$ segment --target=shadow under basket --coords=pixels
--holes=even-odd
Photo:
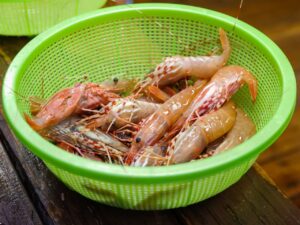
[[[276,140],[285,129],[293,113],[296,96],[296,84],[293,71],[286,57],[274,43],[259,31],[239,20],[233,30],[236,19],[219,13],[201,8],[170,4],[138,4],[136,5],[112,7],[83,15],[64,22],[50,29],[33,39],[15,58],[6,75],[3,87],[3,105],[6,118],[16,135],[26,147],[44,161],[50,170],[69,187],[86,197],[102,203],[118,207],[143,210],[177,208],[201,201],[219,193],[239,180],[253,164],[258,155]],[[252,138],[231,150],[207,159],[169,166],[141,168],[116,165],[94,161],[76,156],[62,150],[45,140],[30,128],[23,118],[23,114],[29,112],[29,103],[19,96],[41,96],[48,97],[62,88],[71,86],[87,77],[89,81],[98,82],[115,77],[121,78],[142,77],[165,57],[173,55],[201,55],[206,54],[219,45],[218,28],[226,30],[232,46],[232,52],[228,64],[238,64],[250,70],[258,79],[258,95],[256,103],[252,104],[247,87],[243,87],[234,97],[236,104],[244,109],[256,124],[258,131]]]

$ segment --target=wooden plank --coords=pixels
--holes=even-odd
[[[37,225],[42,224],[36,211],[25,191],[6,153],[3,148],[2,144],[0,143],[0,190],[0,224],[12,224]]]
[[[262,224],[300,224],[300,211],[287,199],[277,191],[277,187],[274,186],[257,174],[257,172],[252,168],[237,184],[218,195],[202,203],[193,205],[182,209],[177,210],[178,213],[186,223],[190,225],[197,224],[239,224],[243,225]]]
[[[278,187],[282,189],[287,196],[291,198],[294,198],[299,195],[300,191],[300,182],[299,178],[300,168],[299,166],[300,154],[299,152],[294,152],[292,153],[283,155],[281,158],[276,159],[276,161],[269,161],[268,163],[264,163],[264,169],[275,177],[277,178],[277,182]],[[298,206],[300,207],[300,203]],[[290,172],[293,171],[293,173]]]

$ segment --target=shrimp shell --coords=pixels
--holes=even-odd
[[[74,114],[80,114],[85,109],[93,109],[106,104],[111,101],[119,97],[119,95],[115,94],[103,89],[102,87],[96,84],[92,83],[86,84],[78,84],[74,87],[61,90],[52,96],[49,100],[40,110],[36,115],[32,118],[25,114],[25,118],[27,122],[34,130],[39,131],[48,127],[56,125],[70,116]]]
[[[57,124],[65,119],[71,115],[75,110],[80,101],[80,100],[84,93],[85,85],[79,84],[74,87],[61,90],[51,97],[49,101],[41,108],[34,118],[30,118],[29,116],[25,114],[25,118],[28,124],[35,130],[39,131],[43,129]]]
[[[211,80],[202,91],[199,92],[181,118],[177,120],[177,121],[170,130],[170,132],[166,135],[168,140],[173,137],[182,129],[184,125],[189,125],[194,122],[195,118],[197,118],[211,111],[219,108],[235,94],[245,83],[248,84],[251,96],[253,101],[255,101],[257,93],[257,81],[253,75],[248,71],[242,67],[234,65],[230,65],[222,68],[213,76]]]
[[[175,122],[182,114],[187,108],[193,99],[199,91],[203,88],[207,81],[200,81],[195,83],[195,85],[187,88],[183,90],[177,94],[173,96],[159,107],[141,126],[141,128],[136,135],[135,139],[127,156],[125,163],[130,164],[134,158],[137,153],[145,147],[155,144]]]
[[[214,150],[212,150],[212,154],[215,155],[228,150],[242,143],[251,137],[256,133],[256,127],[254,123],[252,121],[245,113],[242,109],[238,108],[235,110],[237,111],[237,115],[235,123],[232,129],[231,130],[226,136],[223,142]]]
[[[126,125],[128,123],[139,123],[143,119],[154,113],[158,108],[159,104],[144,101],[128,98],[120,98],[110,103],[103,110],[109,111],[94,120],[90,121],[87,127],[93,129],[99,127],[103,130],[107,130],[109,126],[113,123],[114,127],[119,128]]]
[[[223,29],[219,29],[220,39],[222,45],[223,51],[222,55],[205,56],[187,57],[182,56],[168,57],[162,63],[158,65],[152,73],[147,76],[150,78],[150,84],[160,86],[164,86],[175,82],[188,76],[194,76],[200,79],[208,79],[216,73],[220,68],[226,64],[229,58],[231,50],[230,44],[226,34]]]
[[[92,130],[88,129],[84,126],[80,125],[73,125],[75,120],[79,121],[76,117],[72,117],[68,120],[64,121],[56,126],[52,127],[53,128],[47,130],[44,134],[44,136],[52,140],[59,142],[63,142],[85,149],[98,150],[103,151],[104,145],[113,150],[124,153],[129,151],[128,147],[116,139],[105,133],[99,130]]]
[[[232,102],[228,102],[228,103],[218,110],[204,115],[204,116],[197,119],[194,124],[178,134],[172,141],[168,149],[169,161],[173,164],[187,162],[198,157],[199,154],[204,150],[207,145],[225,134],[233,127],[235,121],[236,113],[234,104]]]

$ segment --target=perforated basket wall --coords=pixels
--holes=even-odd
[[[4,84],[4,108],[8,121],[21,141],[32,151],[43,159],[52,172],[68,186],[83,195],[94,200],[119,207],[137,209],[163,209],[183,206],[203,200],[220,192],[238,180],[250,167],[258,155],[262,151],[277,138],[289,121],[295,100],[295,81],[289,63],[279,49],[268,39],[260,33],[246,24],[239,22],[233,31],[234,19],[218,13],[198,8],[165,4],[144,4],[146,5],[126,6],[106,9],[65,22],[37,37],[18,55],[11,66]],[[243,66],[252,72],[258,79],[258,97],[255,105],[251,102],[247,87],[242,88],[234,98],[235,102],[246,111],[257,125],[258,133],[248,141],[237,148],[218,156],[203,160],[174,166],[155,168],[123,168],[119,166],[100,163],[78,157],[63,151],[43,139],[32,131],[22,118],[23,113],[29,111],[29,103],[23,99],[30,96],[48,97],[60,89],[81,81],[89,81],[98,82],[106,79],[143,76],[166,56],[179,55],[206,55],[219,45],[218,27],[223,27],[227,32],[233,49],[229,63]],[[283,96],[287,97],[291,100],[282,106]],[[17,123],[11,114],[20,115]],[[281,108],[287,109],[288,113],[281,113]],[[280,121],[275,118],[280,112]],[[290,79],[288,89],[286,79]],[[284,64],[285,74],[281,65]],[[265,43],[271,46],[267,49]],[[252,32],[245,32],[250,28]]]
[[[47,167],[65,184],[70,188],[76,191],[82,195],[90,199],[109,205],[127,209],[150,210],[158,210],[182,207],[204,200],[222,191],[239,180],[243,174],[247,172],[247,171],[255,161],[256,157],[255,157],[230,169],[222,171],[210,176],[196,178],[187,182],[178,181],[162,184],[139,184],[106,182],[99,179],[95,180],[66,171],[48,163],[46,163]]]
[[[0,0],[0,35],[33,35],[37,34],[58,23],[66,19],[80,14],[86,12],[97,9],[105,4],[106,0],[36,0]]]

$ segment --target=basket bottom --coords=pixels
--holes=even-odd
[[[45,162],[46,166],[53,172],[55,176],[63,182],[66,186],[87,198],[108,205],[124,209],[145,210],[159,210],[183,207],[205,200],[223,191],[238,181],[249,169],[255,161],[257,157],[255,157],[250,160],[230,169],[221,172],[211,176],[201,178],[191,181],[186,181],[162,184],[127,184],[104,182],[100,180],[96,180],[68,172],[57,167],[49,163]]]

